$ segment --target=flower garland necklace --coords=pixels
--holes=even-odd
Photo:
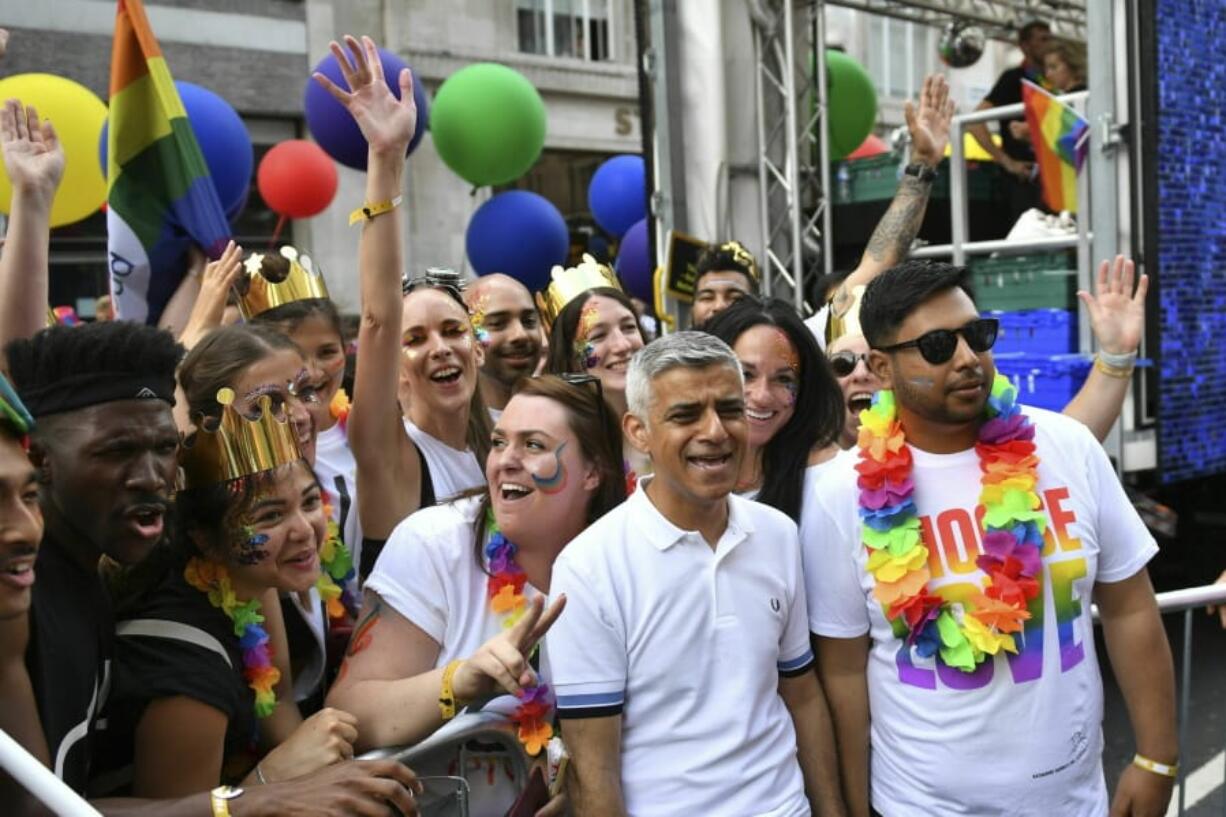
[[[487,543],[484,549],[490,573],[487,583],[487,592],[492,612],[503,616],[501,623],[503,629],[510,629],[523,616],[527,603],[523,590],[527,577],[514,560],[518,548],[501,533],[491,509],[486,518]],[[553,696],[548,684],[540,683],[531,687],[524,687],[518,695],[520,702],[511,718],[517,726],[517,736],[530,756],[538,755],[554,735],[550,716],[553,709]]]
[[[348,419],[351,409],[351,404],[348,396],[343,387],[337,390],[332,399],[329,405],[329,413],[336,420],[343,433],[347,434],[347,427]]]
[[[1014,638],[1030,615],[1027,604],[1040,593],[1043,535],[1047,521],[1035,490],[1039,460],[1035,454],[1034,427],[1016,402],[1016,388],[999,373],[994,380],[976,445],[981,470],[982,550],[976,565],[989,576],[986,587],[957,604],[929,591],[928,549],[922,544],[917,508],[913,500],[912,458],[896,414],[893,392],[878,392],[871,408],[862,412],[859,442],[859,510],[868,560],[866,569],[875,578],[874,597],[885,609],[887,621],[906,630],[906,641],[922,657],[938,656],[944,664],[970,673],[989,656],[1004,651],[1018,653]]]
[[[274,688],[282,676],[273,663],[268,633],[262,625],[265,620],[259,599],[239,602],[234,592],[227,569],[223,566],[194,556],[186,565],[184,577],[188,584],[199,591],[206,593],[211,604],[222,611],[231,621],[242,652],[244,676],[255,695],[255,712],[258,718],[266,718],[275,710],[276,696]]]
[[[343,621],[347,618],[356,619],[358,607],[353,591],[356,572],[351,552],[343,542],[338,525],[332,514],[331,495],[325,490],[323,494],[323,512],[327,519],[327,536],[319,551],[321,574],[316,583],[316,587],[324,603],[329,620],[333,622]]]

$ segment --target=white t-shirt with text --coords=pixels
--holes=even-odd
[[[1041,593],[1032,603],[1023,634],[1015,634],[1019,655],[997,655],[971,674],[919,656],[895,633],[871,595],[875,580],[865,571],[866,553],[861,540],[855,450],[839,455],[805,502],[814,509],[802,520],[801,533],[812,631],[825,637],[848,638],[872,634],[867,673],[871,721],[873,807],[887,817],[931,815],[1103,817],[1109,809],[1101,762],[1103,695],[1091,617],[1091,595],[1096,582],[1118,582],[1137,574],[1158,550],[1156,544],[1131,505],[1101,445],[1081,423],[1053,412],[1027,407],[1023,410],[1035,422],[1039,475],[1037,490],[1047,516]],[[939,456],[912,448],[916,503],[932,576],[929,587],[947,599],[983,586],[986,576],[976,565],[981,531],[975,515],[981,488],[978,454],[973,450]]]

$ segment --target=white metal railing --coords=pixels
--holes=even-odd
[[[1179,699],[1178,707],[1179,747],[1180,759],[1176,800],[1168,814],[1184,815],[1187,795],[1187,752],[1187,728],[1189,724],[1193,641],[1193,615],[1199,609],[1207,605],[1226,604],[1226,584],[1213,584],[1187,588],[1157,594],[1159,610],[1164,615],[1182,612],[1184,616],[1183,629],[1183,640],[1180,672],[1177,679]],[[1096,604],[1091,609],[1096,623],[1098,622],[1098,610]],[[1223,800],[1223,813],[1226,814],[1226,796]]]

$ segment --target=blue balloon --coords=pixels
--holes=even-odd
[[[216,93],[195,84],[183,81],[174,81],[213,181],[223,209],[231,219],[241,210],[250,190],[254,163],[254,153],[249,133],[235,109]],[[108,122],[104,126],[100,137],[99,154],[104,176],[107,171]]]
[[[654,303],[653,292],[654,265],[650,256],[648,237],[648,220],[644,218],[636,223],[627,230],[621,241],[616,261],[616,271],[628,293],[650,305]]]
[[[304,109],[307,126],[313,138],[334,160],[349,167],[365,171],[367,164],[368,145],[357,124],[348,111],[312,78],[308,77],[304,98]],[[407,152],[412,153],[427,130],[429,111],[428,100],[422,83],[414,73],[413,95],[417,110],[416,127]],[[398,100],[400,96],[399,75],[401,70],[409,66],[391,51],[378,49],[386,83]],[[344,90],[347,86],[334,55],[329,54],[311,71],[321,73]]]
[[[499,272],[515,277],[531,291],[543,290],[549,283],[551,268],[567,261],[569,249],[569,231],[561,214],[553,204],[538,194],[520,190],[512,190],[497,195],[485,202],[472,216],[466,232],[466,248],[468,259],[479,276]]]
[[[645,218],[647,214],[645,165],[641,155],[620,155],[605,161],[596,171],[589,185],[588,196],[589,209],[597,222],[606,232],[618,237],[623,236],[632,225]]]

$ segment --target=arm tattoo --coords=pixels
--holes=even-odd
[[[381,616],[383,603],[381,597],[367,589],[364,593],[365,600],[364,613],[354,628],[346,654],[347,657],[357,655],[369,646],[373,638],[373,630]]]
[[[906,257],[919,230],[930,194],[931,183],[922,181],[912,176],[904,176],[892,203],[872,234],[865,252],[875,261],[889,265],[897,263]]]

